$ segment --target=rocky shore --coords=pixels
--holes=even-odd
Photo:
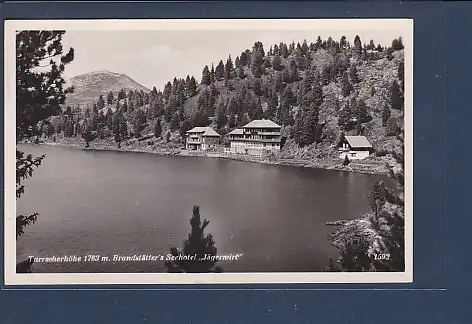
[[[329,157],[314,159],[288,158],[275,155],[264,157],[258,157],[249,155],[227,154],[220,150],[203,152],[189,151],[184,149],[179,145],[175,143],[159,143],[150,145],[136,141],[125,143],[118,147],[117,144],[111,141],[92,141],[87,148],[83,142],[73,138],[60,138],[56,142],[47,140],[36,144],[43,145],[59,146],[74,149],[101,151],[114,151],[123,152],[146,153],[161,155],[169,155],[189,157],[199,157],[228,159],[249,162],[297,167],[314,168],[377,175],[388,175],[388,170],[385,160],[376,158],[375,157],[360,161],[353,161],[347,166],[343,166],[341,159]]]

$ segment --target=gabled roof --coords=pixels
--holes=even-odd
[[[217,132],[210,127],[195,127],[188,131],[187,130],[187,134],[190,133],[202,133],[203,136],[221,136]]]
[[[243,129],[239,128],[235,129],[232,131],[227,134],[229,135],[243,135]]]
[[[205,136],[218,136],[219,138],[220,134],[215,131],[215,130],[210,127],[206,127],[206,130],[204,134],[202,135]]]
[[[259,120],[254,120],[242,127],[245,128],[280,128],[282,127],[278,125],[272,121],[267,119],[263,119]]]
[[[352,148],[372,148],[372,146],[371,144],[365,136],[344,136],[344,137],[348,143]]]

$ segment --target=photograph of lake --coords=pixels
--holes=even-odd
[[[341,215],[348,220],[369,211],[368,194],[373,183],[380,180],[389,181],[388,177],[339,171],[268,165],[222,159],[164,156],[134,153],[85,151],[56,147],[46,147],[26,144],[18,148],[35,156],[46,153],[47,158],[28,183],[28,191],[17,203],[18,213],[27,214],[37,211],[42,217],[18,243],[17,254],[19,259],[43,255],[72,255],[83,256],[90,254],[103,256],[145,254],[167,254],[170,247],[181,245],[190,228],[189,220],[193,205],[199,205],[203,216],[211,221],[206,230],[213,234],[219,254],[241,253],[245,255],[238,261],[221,261],[223,270],[237,272],[324,271],[330,257],[336,257],[338,253],[327,237],[334,229],[325,222],[339,220]],[[38,263],[36,269],[41,272],[161,272],[166,270],[163,262],[142,262]]]
[[[412,280],[412,84],[412,21],[407,19],[215,20],[179,20],[8,21],[6,25],[6,106],[5,251],[6,282],[52,283],[50,274],[79,283],[101,282],[99,274],[120,275],[107,278],[110,283],[127,283],[127,275],[143,274],[145,279],[134,276],[131,283],[183,283],[212,283],[277,282],[345,282],[345,278],[359,282],[407,282]],[[16,173],[16,196],[12,192]]]

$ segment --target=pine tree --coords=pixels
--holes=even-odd
[[[380,209],[379,206],[384,204],[386,200],[386,188],[383,182],[384,181],[374,182],[371,193],[369,195],[369,204],[372,212],[377,216]]]
[[[367,45],[367,50],[375,50],[376,47],[372,38],[369,43],[369,45]]]
[[[98,100],[97,103],[97,109],[100,110],[104,108],[105,106],[105,102],[102,95],[100,95]]]
[[[255,120],[262,119],[263,115],[263,111],[260,99],[259,99],[255,106],[255,108],[252,114],[252,120]]]
[[[394,80],[390,88],[390,102],[392,109],[398,110],[402,110],[403,108],[403,100],[400,88],[397,82],[395,81]]]
[[[65,54],[62,41],[65,31],[16,31],[16,141],[34,136],[37,124],[42,121],[60,112],[60,107],[65,101],[67,93],[73,93],[73,88],[64,88],[65,82],[63,75],[66,65],[73,61],[75,52],[72,48]],[[30,154],[25,156],[23,152],[16,150],[16,199],[20,199],[25,190],[24,180],[32,176],[34,169],[40,166],[45,156],[34,157]],[[40,214],[34,213],[30,215],[16,215],[16,238],[22,235],[25,227],[35,222]],[[16,273],[31,272],[32,261],[28,260],[18,263],[16,269]],[[51,131],[49,126],[49,135]]]
[[[212,234],[205,235],[204,231],[210,222],[205,219],[201,221],[199,206],[193,206],[193,214],[190,220],[190,222],[192,229],[184,243],[184,247],[181,251],[176,248],[171,248],[170,252],[178,260],[172,261],[166,261],[165,264],[169,272],[203,273],[214,272],[222,272],[221,268],[215,266],[217,260],[210,259],[218,254]],[[195,260],[179,260],[178,256],[196,256]]]
[[[129,105],[127,109],[128,112],[131,113],[135,110],[135,107],[133,101],[129,101]]]
[[[262,72],[261,68],[263,61],[263,56],[260,51],[255,51],[252,53],[251,60],[251,71],[255,78],[259,78],[262,76]]]
[[[115,136],[115,141],[118,142],[119,142],[118,137],[119,139],[120,129],[120,123],[121,119],[120,117],[122,116],[120,112],[116,112],[112,117],[112,131]]]
[[[170,96],[172,93],[172,85],[169,80],[164,87],[163,94],[164,100],[167,102],[169,100]],[[209,74],[208,68],[208,66],[206,70],[208,71]],[[204,70],[203,69],[205,75],[205,68]],[[203,82],[203,77],[202,80]]]
[[[125,98],[123,102],[122,110],[124,114],[125,113],[128,111],[128,106],[126,98]]]
[[[242,52],[240,56],[240,65],[244,67],[245,66],[247,65],[249,57],[248,59],[248,57],[246,53],[244,52]]]
[[[118,98],[117,96],[118,101],[119,101],[126,98],[126,93],[124,89],[121,89],[118,94]]]
[[[382,126],[386,126],[389,119],[391,115],[391,112],[387,105],[385,104],[383,109],[382,112]]]
[[[222,98],[220,97],[217,103],[216,112],[216,116],[217,128],[219,129],[223,128],[226,124],[227,123],[226,110],[225,104]]]
[[[393,50],[397,51],[398,50],[402,50],[404,48],[402,40],[402,37],[397,38],[399,39],[394,39],[392,42],[392,46]]]
[[[300,80],[300,74],[299,76],[298,66],[297,68],[296,64],[293,64],[291,68],[290,75],[290,81],[292,82],[296,82]]]
[[[192,76],[189,81],[189,82],[186,83],[186,87],[187,97],[190,97],[188,98],[195,96],[196,92],[197,85],[196,82],[195,78]]]
[[[259,79],[254,79],[252,83],[252,87],[255,95],[259,97],[262,95],[262,81]]]
[[[359,80],[357,69],[355,64],[353,64],[350,69],[349,71],[349,75],[351,82],[355,84],[360,82],[360,78]]]
[[[89,147],[89,142],[93,140],[93,138],[90,126],[88,125],[86,125],[82,135],[83,139],[84,137],[85,143],[85,147]]]
[[[328,85],[331,81],[331,73],[332,67],[329,65],[328,65],[323,68],[320,78],[320,80],[323,86],[324,86]]]
[[[278,98],[276,94],[273,94],[267,104],[267,108],[265,112],[264,113],[265,118],[273,120],[275,117],[278,105]]]
[[[107,96],[107,103],[108,105],[112,105],[113,104],[114,96],[112,91],[110,91]]]
[[[73,92],[73,88],[64,88],[65,82],[62,76],[66,65],[70,63],[74,58],[74,50],[71,48],[68,53],[64,53],[62,45],[62,38],[65,32],[63,31],[21,31],[16,33],[16,52],[21,55],[16,55],[16,77],[17,81],[16,90],[16,104],[17,138],[29,137],[33,128],[38,122],[58,113],[60,110],[60,105],[64,103],[67,94]],[[50,62],[47,66],[43,66],[40,71],[34,70],[46,60]]]
[[[348,45],[347,46],[347,41],[345,36],[342,36],[340,40],[340,41],[339,45],[341,50],[343,50],[343,51],[347,49]]]
[[[217,81],[220,81],[224,79],[225,70],[224,68],[224,64],[222,60],[220,60],[215,70],[215,77]]]
[[[213,83],[215,82],[215,71],[213,63],[211,68],[210,75],[210,82]]]
[[[389,136],[398,136],[401,132],[401,130],[397,123],[397,122],[394,118],[390,118],[387,122],[386,127],[386,135]]]
[[[154,131],[154,136],[157,138],[161,137],[162,134],[161,121],[160,119],[157,119],[155,124]]]
[[[371,121],[372,120],[372,116],[368,113],[367,108],[367,107],[364,100],[362,99],[360,99],[357,104],[356,115],[356,117],[359,123],[366,123]]]
[[[201,83],[204,85],[209,85],[211,84],[211,80],[210,73],[209,69],[207,65],[205,65],[205,66],[202,73],[202,79]]]
[[[128,130],[126,118],[125,120],[123,116],[123,118],[121,118],[119,123],[120,131],[119,130],[120,136],[120,142],[128,139]]]
[[[354,51],[359,57],[362,52],[362,43],[359,36],[357,34],[354,39]]]
[[[353,89],[353,87],[349,81],[348,77],[346,72],[344,72],[341,79],[341,83],[342,93],[344,97],[350,96],[349,95]]]
[[[275,55],[272,60],[272,66],[276,71],[280,71],[284,69],[284,65],[283,67],[280,55]]]
[[[142,110],[140,109],[138,109],[135,114],[135,116],[133,122],[133,128],[134,136],[137,138],[141,137],[141,132],[144,128],[145,124],[145,116]]]
[[[404,63],[403,61],[401,62],[400,63],[397,71],[399,80],[400,80],[401,89],[402,95],[404,92]]]
[[[346,154],[343,162],[343,166],[348,166],[350,163],[350,161],[347,154]]]
[[[238,69],[238,78],[242,79],[241,80],[245,78],[246,78],[246,76],[244,72],[244,69],[242,65],[240,65]]]
[[[180,118],[178,113],[174,113],[171,118],[170,127],[172,132],[177,130],[179,126]],[[200,125],[203,126],[205,125]]]
[[[228,127],[230,128],[234,128],[236,125],[235,113],[231,111],[230,114],[228,122]]]
[[[182,139],[184,139],[186,135],[187,132],[192,128],[190,123],[189,121],[185,119],[184,121],[180,123],[179,132],[180,135]]]

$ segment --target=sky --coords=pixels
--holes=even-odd
[[[293,41],[302,43],[305,38],[309,43],[315,41],[319,34],[324,40],[331,36],[335,40],[339,41],[343,34],[352,45],[356,34],[360,36],[362,43],[368,43],[372,38],[375,44],[390,45],[393,39],[402,36],[400,31],[390,30],[364,30],[360,31],[348,30],[294,30],[288,31],[266,30],[228,30],[220,31],[216,30],[122,30],[118,31],[108,30],[67,30],[62,41],[66,52],[70,46],[75,49],[75,58],[73,62],[67,65],[64,74],[66,78],[85,73],[104,70],[119,73],[123,73],[150,89],[154,86],[161,90],[166,82],[175,78],[185,78],[188,74],[200,80],[203,67],[207,65],[211,68],[212,63],[216,66],[220,60],[226,61],[230,54],[233,60],[246,49],[251,49],[255,41],[262,41],[266,53],[271,45],[283,42],[289,43]]]

